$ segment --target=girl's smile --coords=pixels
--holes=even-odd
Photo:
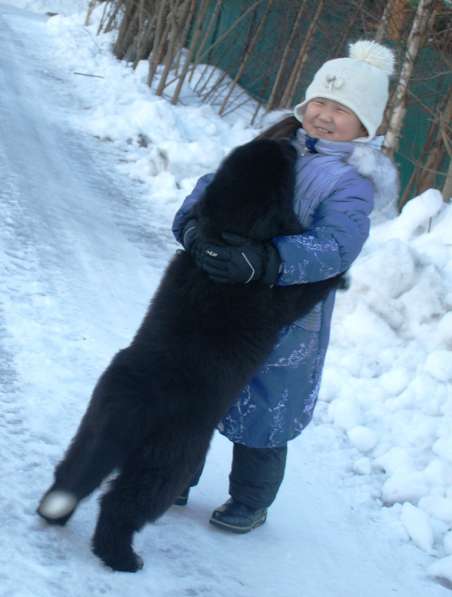
[[[335,101],[322,98],[316,98],[308,102],[305,109],[303,117],[303,126],[305,130],[310,136],[323,139],[328,139],[336,141],[349,141],[366,135],[367,133],[362,124],[353,111],[341,104]]]

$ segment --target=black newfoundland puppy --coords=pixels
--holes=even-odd
[[[100,512],[92,543],[93,552],[113,569],[133,572],[142,567],[143,561],[132,549],[134,533],[163,514],[189,482],[205,456],[216,425],[272,349],[281,328],[310,310],[338,280],[288,287],[269,287],[257,282],[246,285],[219,284],[212,281],[186,252],[178,251],[167,269],[141,326],[129,347],[118,352],[99,380],[78,430],[63,459],[55,469],[55,481],[39,503],[38,512],[50,524],[65,524],[81,500],[90,494],[112,471],[118,471],[101,500]],[[239,147],[226,158],[195,209],[202,237],[221,243],[224,231],[259,241],[268,240],[277,235],[300,233],[300,225],[293,211],[295,149],[286,141],[260,140]]]

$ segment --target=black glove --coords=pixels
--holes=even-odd
[[[234,234],[224,233],[223,238],[229,244],[221,245],[205,242],[199,242],[196,248],[195,257],[197,265],[207,273],[212,280],[222,283],[239,283],[246,284],[258,280],[267,285],[273,285],[278,277],[281,261],[279,254],[271,242],[256,242]]]
[[[193,218],[188,220],[183,229],[181,242],[186,251],[190,253],[194,253],[197,241],[199,237],[199,227],[197,219]]]

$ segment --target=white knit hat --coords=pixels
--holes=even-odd
[[[361,40],[349,46],[349,57],[330,60],[324,63],[316,73],[306,92],[304,101],[294,107],[294,115],[302,123],[304,108],[311,99],[319,97],[336,101],[344,105],[352,110],[367,130],[369,136],[365,139],[372,139],[375,135],[378,127],[381,123],[388,98],[389,86],[389,78],[394,68],[394,56],[392,51],[388,48],[372,41]]]

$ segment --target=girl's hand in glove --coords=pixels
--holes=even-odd
[[[240,284],[246,284],[256,281],[260,281],[267,285],[272,285],[276,282],[279,272],[281,261],[277,250],[271,242],[261,242],[253,241],[231,233],[225,233],[221,235],[227,244],[221,245],[205,242],[199,242],[196,248],[195,257],[197,265],[207,273],[212,280],[219,283]]]

